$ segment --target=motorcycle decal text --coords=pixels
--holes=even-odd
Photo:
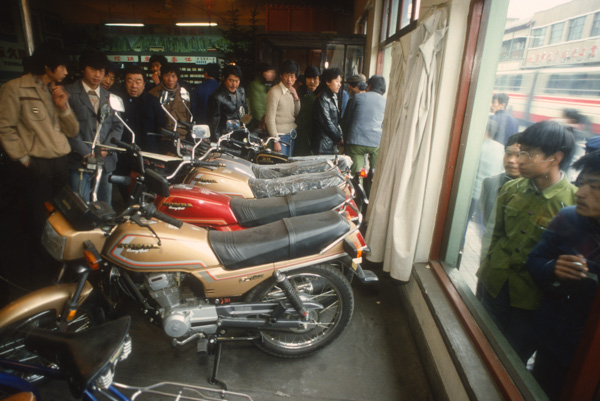
[[[164,202],[163,205],[167,207],[167,209],[176,211],[183,210],[186,208],[191,208],[194,206],[190,203],[172,202]]]
[[[263,277],[265,275],[261,274],[257,274],[259,275],[255,275],[248,277],[243,277],[239,279],[239,281],[240,283],[247,282],[259,279]]]
[[[151,249],[159,249],[160,247],[156,244],[135,244],[125,243],[124,243],[117,244],[116,248],[122,248],[129,252],[140,253],[144,252],[148,252]]]
[[[210,184],[217,183],[217,181],[216,180],[208,179],[197,178],[196,177],[195,182],[199,183]]]

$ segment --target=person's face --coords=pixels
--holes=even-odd
[[[553,168],[555,166],[560,162],[559,157],[559,152],[551,155],[547,156],[538,148],[534,148],[520,144],[519,169],[522,177],[533,179],[539,177],[549,174]]]
[[[266,70],[268,71],[264,71],[262,75],[266,82],[271,82],[275,79],[276,75],[276,74],[275,70]]]
[[[503,161],[505,173],[510,177],[514,179],[520,177],[519,163],[519,154],[520,148],[519,144],[513,144],[505,149]]]
[[[358,87],[358,85],[354,86],[350,85],[348,85],[348,92],[353,95],[359,93],[360,93],[360,91]]]
[[[308,89],[312,92],[314,92],[317,88],[320,82],[320,78],[317,76],[315,77],[309,77],[305,78],[305,82]]]
[[[293,73],[285,73],[281,75],[281,80],[285,87],[290,88],[295,84],[297,78],[295,74]]]
[[[90,88],[95,89],[99,86],[103,79],[105,75],[105,69],[96,69],[90,66],[86,66],[83,72],[83,80]]]
[[[109,90],[114,84],[116,79],[116,75],[112,72],[108,72],[104,77],[101,83],[101,85],[104,89]]]
[[[224,84],[225,88],[232,93],[236,91],[239,86],[240,82],[240,78],[235,75],[231,74],[225,79]]]
[[[490,109],[491,112],[494,113],[500,110],[504,110],[506,105],[504,104],[499,103],[497,99],[493,99],[492,102]]]
[[[589,217],[600,221],[600,174],[586,173],[584,170],[577,179],[578,190],[576,193],[576,213],[582,216]]]
[[[177,86],[178,79],[177,75],[173,72],[169,72],[162,75],[162,81],[164,86],[168,89],[173,89]]]
[[[141,74],[127,74],[125,81],[125,88],[128,94],[133,98],[138,97],[143,93],[145,87],[145,83],[144,78]]]
[[[156,73],[160,74],[161,66],[160,62],[153,62],[150,66],[151,71],[154,75]]]
[[[338,93],[341,86],[341,76],[338,76],[338,77],[329,82],[326,82],[327,87],[334,93]]]
[[[68,74],[67,67],[64,65],[58,65],[53,72],[50,68],[46,67],[46,74],[52,82],[56,83],[60,83]]]

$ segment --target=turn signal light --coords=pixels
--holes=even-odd
[[[67,319],[65,320],[70,321],[71,321],[75,318],[77,310],[75,309],[73,309],[68,312]]]
[[[44,201],[44,206],[48,214],[52,214],[55,210],[54,206],[51,202],[47,201],[45,203]]]
[[[98,270],[100,266],[100,260],[95,256],[93,252],[88,250],[84,250],[84,257],[87,263],[92,270]]]
[[[360,173],[360,177],[362,178],[366,178],[368,177],[368,173],[366,169],[363,167],[362,169],[361,167]]]

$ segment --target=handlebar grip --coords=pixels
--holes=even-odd
[[[166,223],[178,227],[176,228],[180,228],[183,224],[183,222],[171,216],[167,215],[160,211],[155,209],[152,213],[152,216]]]
[[[127,176],[116,175],[110,174],[107,180],[111,183],[123,186],[130,186],[131,182],[131,177]]]
[[[219,162],[213,161],[199,161],[197,160],[192,163],[194,167],[213,167],[217,168],[222,166],[223,165]]]
[[[164,128],[160,128],[160,131],[161,135],[162,135],[169,138],[175,139],[179,138],[179,134],[178,133]]]
[[[225,153],[235,156],[240,156],[242,155],[242,151],[237,149],[228,148],[224,148],[221,150]]]
[[[139,148],[136,144],[132,144],[126,143],[116,138],[111,138],[111,143],[123,148],[131,152],[135,152],[139,150]]]
[[[191,130],[193,128],[193,124],[181,120],[177,120],[178,124],[183,126],[184,127],[188,130]]]

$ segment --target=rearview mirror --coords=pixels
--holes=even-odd
[[[191,134],[193,139],[203,139],[210,138],[210,130],[208,125],[194,125],[192,129],[192,133]]]
[[[109,101],[110,107],[114,110],[118,112],[123,112],[125,111],[124,104],[122,98],[116,95],[111,93],[109,96]]]
[[[181,87],[180,90],[180,94],[181,98],[185,101],[190,102],[190,96],[188,91],[183,87]]]

